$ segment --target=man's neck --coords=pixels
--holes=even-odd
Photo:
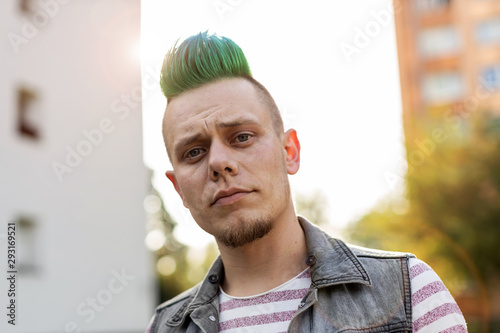
[[[222,260],[224,264],[225,274],[222,287],[227,294],[238,297],[257,295],[277,287],[296,276],[307,267],[306,263],[307,251],[305,236],[294,212],[275,222],[273,229],[264,237],[253,242],[237,248],[229,248],[219,244]]]

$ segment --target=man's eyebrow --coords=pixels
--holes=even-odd
[[[219,128],[224,128],[235,127],[245,125],[255,125],[259,126],[259,123],[256,121],[252,119],[244,118],[240,118],[242,119],[237,119],[225,122],[217,122],[216,127]]]
[[[183,148],[183,147],[187,146],[196,141],[200,139],[202,135],[199,133],[183,138],[175,145],[174,150],[175,155],[178,156]]]

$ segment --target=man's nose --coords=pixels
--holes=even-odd
[[[209,154],[209,171],[208,169],[210,180],[217,181],[220,177],[233,176],[237,175],[239,170],[237,163],[235,159],[235,153],[233,149],[229,146],[221,142],[214,140],[211,144]]]

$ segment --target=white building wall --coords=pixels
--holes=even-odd
[[[0,278],[0,332],[143,332],[150,318],[156,301],[153,296],[152,260],[144,246],[145,216],[142,203],[149,190],[149,175],[143,164],[140,89],[141,85],[139,51],[140,19],[140,0],[32,0],[33,9],[24,19],[18,6],[21,0],[0,1],[0,219],[0,265],[2,276],[7,275],[7,224],[23,216],[35,222],[31,234],[17,230],[17,257],[27,259],[33,251],[35,270],[17,273],[15,326],[8,324],[8,280]],[[37,141],[23,137],[16,131],[18,87],[25,87],[37,95],[35,122],[41,131]],[[69,151],[74,151],[81,157],[70,156]]]

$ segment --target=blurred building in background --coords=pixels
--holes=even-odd
[[[140,21],[140,2],[135,0],[41,0],[9,0],[0,2],[1,53],[0,100],[2,104],[0,115],[0,253],[5,254],[7,247],[7,223],[16,223],[16,326],[7,323],[7,303],[6,256],[2,255],[1,265],[4,275],[0,283],[2,311],[1,332],[143,332],[152,314],[155,304],[152,259],[144,245],[146,216],[142,202],[150,191],[149,174],[142,163],[141,78],[139,51]]]
[[[462,114],[465,119],[468,114],[477,110],[487,110],[500,115],[500,1],[490,0],[416,0],[414,1],[395,1],[395,20],[401,81],[404,122],[407,139],[412,137],[416,120],[431,116],[451,121],[453,114]]]
[[[450,243],[456,242],[456,253],[461,251],[463,261],[469,260],[468,274],[475,276],[473,281],[462,283],[455,296],[469,322],[470,332],[487,332],[489,324],[492,332],[500,329],[500,294],[498,286],[498,263],[487,255],[499,238],[498,215],[498,205],[500,201],[499,174],[496,166],[500,127],[500,7],[500,0],[394,0],[396,33],[399,61],[404,125],[408,160],[407,191],[412,207],[409,216],[418,216],[424,226],[432,225],[434,229],[447,235]],[[446,249],[438,253],[446,259]]]

